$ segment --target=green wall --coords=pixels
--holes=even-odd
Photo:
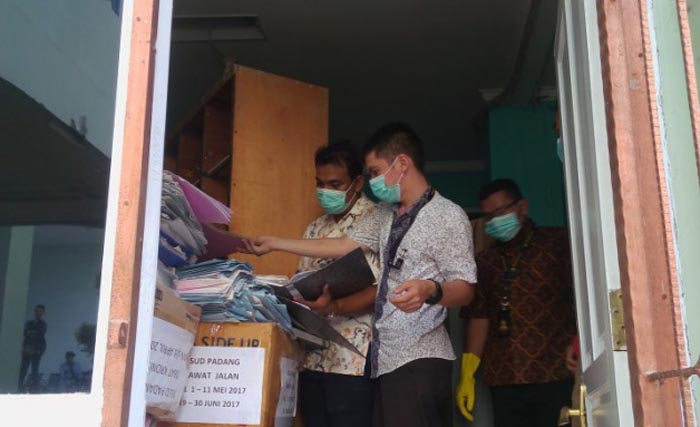
[[[478,192],[481,187],[489,181],[489,174],[487,170],[486,171],[450,173],[431,173],[427,174],[427,178],[436,189],[444,196],[468,210],[474,210],[478,209]]]
[[[556,154],[556,135],[553,129],[553,122],[555,110],[555,102],[549,101],[530,107],[517,107],[505,106],[494,109],[490,114],[490,161],[491,179],[512,178],[518,183],[530,206],[530,215],[539,226],[565,226],[566,222],[564,185],[562,165]]]
[[[655,52],[658,68],[658,99],[661,108],[662,136],[664,140],[664,155],[666,162],[668,187],[670,191],[674,230],[674,238],[684,310],[684,318],[689,347],[689,363],[693,365],[700,355],[700,311],[695,308],[700,298],[700,262],[700,220],[700,184],[698,180],[699,172],[696,157],[688,92],[685,75],[685,68],[676,2],[653,0],[653,7]],[[700,31],[700,2],[693,0],[688,3],[694,54],[698,55],[698,47]],[[700,416],[698,401],[700,394],[700,381],[694,376],[691,380],[694,393],[696,415]],[[697,67],[698,60],[696,55],[695,61]]]

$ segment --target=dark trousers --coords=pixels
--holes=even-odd
[[[499,386],[491,386],[491,390],[494,418],[494,427],[553,427],[557,426],[559,416],[561,408],[565,406],[571,406],[571,398],[574,382],[573,378],[565,380],[539,384],[534,384]]]
[[[451,394],[452,389],[451,374],[452,361],[433,358],[416,360],[378,378],[377,398],[375,404],[375,427],[444,427],[450,425],[453,404]]]
[[[307,370],[300,373],[299,382],[299,397],[302,416],[305,427],[362,427],[371,425],[374,391],[374,381],[367,376],[353,376],[319,372]]]
[[[18,381],[18,391],[24,391],[24,383],[28,370],[31,364],[31,374],[32,382],[36,381],[38,375],[39,365],[42,354],[29,354],[23,353],[22,356],[20,368],[20,373]]]

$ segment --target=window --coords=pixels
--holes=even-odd
[[[10,0],[0,4],[0,140],[0,343],[4,348],[0,370],[0,406],[4,408],[3,418],[14,419],[15,411],[28,426],[42,418],[61,425],[61,416],[77,425],[97,425],[101,408],[94,386],[102,381],[104,355],[95,354],[96,331],[106,328],[107,292],[102,292],[103,265],[106,239],[108,194],[112,153],[122,17],[121,1],[89,0],[60,0],[47,3],[39,0]]]

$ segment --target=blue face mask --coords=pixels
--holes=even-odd
[[[562,139],[559,136],[556,141],[556,147],[557,155],[560,161],[563,163],[564,159],[564,152]]]
[[[515,212],[511,212],[511,213],[499,216],[494,218],[487,223],[485,227],[485,233],[490,236],[500,241],[506,242],[512,240],[517,235],[521,228],[521,225],[517,215]]]
[[[349,207],[350,203],[346,201],[347,194],[353,187],[354,179],[347,191],[319,188],[317,188],[317,197],[321,206],[327,214],[337,215],[346,211]]]
[[[391,170],[398,159],[397,157],[385,173],[370,180],[370,186],[373,193],[378,199],[386,203],[395,204],[400,202],[400,197],[401,193],[400,188],[400,182],[404,174],[402,173],[396,184],[388,186],[385,181],[385,175]]]

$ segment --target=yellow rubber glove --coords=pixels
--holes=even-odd
[[[461,379],[457,387],[456,402],[460,411],[465,418],[470,421],[474,421],[474,416],[470,413],[473,409],[475,398],[475,380],[474,375],[480,363],[481,359],[473,353],[464,353],[462,356],[461,371]]]

